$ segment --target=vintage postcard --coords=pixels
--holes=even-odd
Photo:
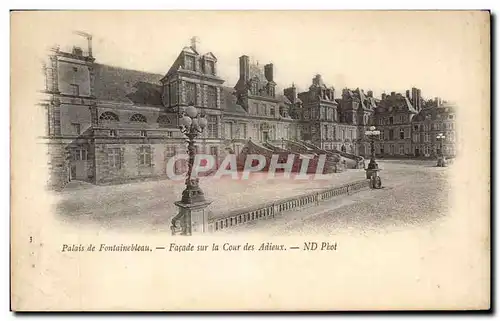
[[[394,310],[489,310],[490,306],[490,13],[485,11],[18,11],[11,13],[11,309],[15,311],[365,311]]]

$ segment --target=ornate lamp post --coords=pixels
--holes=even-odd
[[[193,169],[196,152],[194,139],[204,130],[207,125],[207,120],[204,114],[200,114],[194,106],[188,106],[187,108],[180,110],[180,115],[179,124],[181,132],[187,137],[188,167],[187,175],[185,181],[186,187],[182,193],[181,201],[175,202],[175,205],[179,207],[179,214],[172,219],[172,234],[190,235],[196,232],[206,232],[208,225],[208,220],[205,208],[212,202],[205,199],[204,193],[199,186],[199,179],[191,177]]]
[[[439,143],[439,149],[437,166],[440,167],[445,167],[446,165],[446,160],[443,151],[443,142],[446,137],[443,133],[439,133],[436,137],[436,139]]]
[[[366,173],[366,178],[372,180],[372,188],[381,188],[381,180],[378,174],[379,169],[377,164],[375,160],[375,148],[374,144],[375,138],[380,135],[380,131],[376,130],[376,126],[371,126],[368,131],[364,134],[370,138],[371,151],[371,155],[369,164],[367,169],[365,169]]]
[[[364,134],[370,138],[371,154],[370,161],[368,165],[368,169],[378,169],[378,165],[375,160],[375,148],[374,144],[375,138],[379,136],[381,131],[377,130],[376,130],[375,126],[371,126],[368,131],[364,132],[366,133]]]

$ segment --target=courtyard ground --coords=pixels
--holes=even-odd
[[[411,160],[383,160],[378,162],[382,169],[381,174],[383,188],[378,190],[364,190],[355,194],[334,199],[318,206],[286,213],[272,220],[251,222],[243,226],[220,231],[221,234],[255,233],[272,236],[299,235],[328,235],[351,234],[359,235],[365,233],[401,230],[413,226],[424,226],[445,218],[449,212],[450,199],[452,190],[448,174],[452,167],[443,168],[434,166],[436,162]]]
[[[185,186],[183,181],[162,180],[118,185],[100,186],[72,182],[64,191],[54,194],[56,210],[58,216],[69,223],[99,225],[106,228],[130,228],[144,230],[170,231],[170,221],[177,213],[177,208],[173,203],[179,200]],[[200,185],[206,197],[214,202],[207,209],[214,216],[220,215],[238,208],[244,208],[262,203],[311,192],[322,189],[364,179],[365,173],[363,169],[353,169],[340,173],[326,175],[321,180],[313,179],[314,175],[310,175],[308,180],[288,179],[278,173],[275,178],[269,179],[267,173],[253,173],[248,180],[235,180],[228,176],[217,179],[213,177],[200,177]]]

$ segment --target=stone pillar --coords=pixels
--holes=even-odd
[[[205,105],[203,99],[204,93],[203,95],[204,86],[199,84],[196,84],[196,100],[195,105],[198,106],[204,107]]]
[[[206,85],[201,85],[201,87],[203,91],[204,94],[202,96],[202,106],[207,107],[208,107],[208,86]]]
[[[179,208],[179,212],[177,216],[172,220],[172,224],[171,229],[173,235],[193,235],[200,234],[208,232],[208,213],[206,209],[208,205],[209,205],[213,202],[206,199],[206,201],[196,203],[188,204],[179,201],[174,204]]]
[[[48,107],[52,109],[52,114],[51,112],[52,117],[51,121],[53,125],[52,130],[53,135],[58,136],[62,135],[61,134],[61,126],[60,117],[61,117],[60,106],[61,104],[59,100],[60,99],[54,98],[51,103],[51,105],[52,106]]]
[[[186,99],[186,91],[185,82],[184,80],[180,80],[179,83],[179,104],[187,104]]]
[[[216,108],[220,108],[221,104],[221,92],[220,87],[216,87]]]

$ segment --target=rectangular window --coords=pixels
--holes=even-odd
[[[217,108],[217,88],[214,86],[208,86],[207,89],[207,103],[209,108]]]
[[[246,139],[247,137],[247,124],[241,124],[241,133],[242,137],[240,138]]]
[[[71,125],[73,130],[73,133],[76,135],[80,135],[81,133],[81,129],[80,124],[76,123],[72,123]]]
[[[185,83],[186,87],[186,103],[189,104],[196,104],[196,84],[188,82]]]
[[[399,148],[399,153],[400,155],[404,155],[404,145],[400,145]]]
[[[210,155],[215,156],[219,155],[218,154],[218,152],[217,147],[213,146],[211,146],[210,149]]]
[[[78,96],[80,95],[79,90],[79,85],[73,84],[70,85],[71,90],[71,94],[74,96]]]
[[[413,142],[418,143],[419,141],[419,134],[414,134],[413,137]]]
[[[253,106],[253,111],[252,109],[251,114],[256,115],[258,114],[258,105],[257,103],[253,103],[252,108]]]
[[[151,147],[149,146],[143,146],[139,148],[139,165],[144,166],[151,166]]]
[[[195,58],[190,56],[185,56],[185,68],[188,70],[194,71],[195,69]]]
[[[391,115],[391,117],[389,117],[389,124],[392,124],[390,125],[394,124],[394,119]]]
[[[175,156],[176,152],[175,150],[175,146],[167,146],[166,148],[166,152],[165,152],[167,157],[169,158]]]
[[[74,161],[87,160],[87,150],[81,148],[71,149],[71,159]]]
[[[224,138],[228,139],[232,139],[232,123],[226,122],[224,126],[225,130],[225,136]]]
[[[208,137],[213,138],[214,138],[218,137],[217,122],[217,116],[208,116],[207,118],[208,126],[207,124],[207,129]]]
[[[399,139],[404,139],[404,135],[405,137],[404,133],[404,129],[400,129]]]
[[[419,130],[419,125],[414,125],[414,130],[417,131]]]
[[[317,119],[317,110],[315,108],[311,108],[311,119]]]
[[[328,139],[328,126],[326,125],[324,125],[323,134],[325,139]]]
[[[113,129],[109,131],[109,136],[112,137],[116,137],[117,135],[117,131]]]
[[[262,115],[266,115],[266,106],[265,104],[261,104],[260,107],[260,109],[259,114]]]
[[[275,115],[275,108],[274,107],[270,107],[270,115],[274,117]]]
[[[394,140],[394,129],[390,129],[389,132],[389,140]]]
[[[174,82],[169,85],[169,98],[170,104],[171,106],[177,104],[177,82]]]
[[[108,149],[108,163],[109,167],[113,168],[117,168],[117,169],[121,168],[122,164],[121,163],[121,152],[120,148],[112,148]]]
[[[147,137],[147,131],[143,130],[140,131],[140,136],[143,137]]]
[[[205,62],[206,73],[211,75],[215,75],[215,73],[214,62],[209,60]]]
[[[172,138],[173,136],[173,132],[171,131],[167,131],[166,135],[167,135],[168,138]]]
[[[425,133],[424,136],[424,142],[428,143],[429,141],[430,143],[430,135],[429,133]]]

